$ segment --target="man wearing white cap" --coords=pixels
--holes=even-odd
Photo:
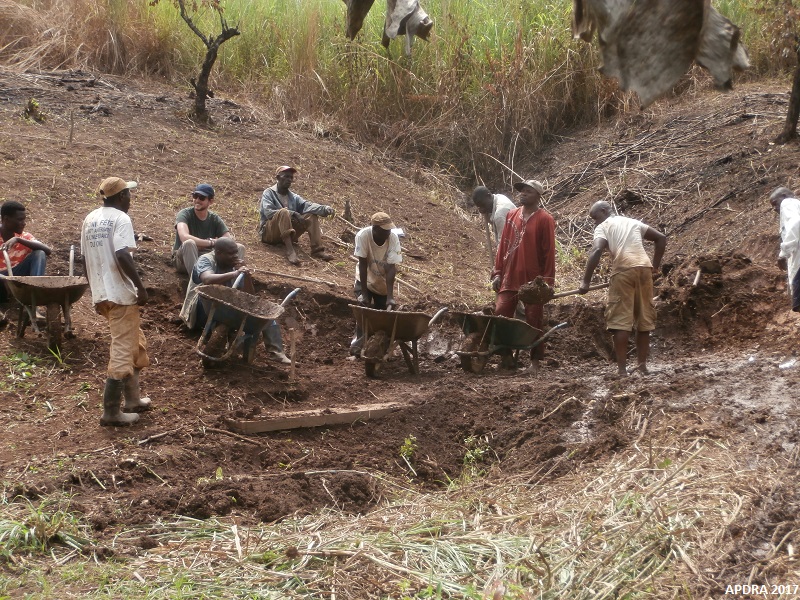
[[[98,190],[103,199],[104,205],[90,213],[84,220],[81,235],[81,249],[96,311],[108,320],[111,334],[110,354],[103,398],[102,425],[128,425],[139,420],[137,412],[150,409],[150,398],[140,398],[139,371],[150,364],[145,339],[140,327],[139,306],[146,304],[148,295],[136,269],[131,252],[137,248],[131,218],[127,215],[131,200],[130,190],[137,187],[137,183],[110,176],[101,183]],[[124,393],[124,413],[120,409],[120,402]]]
[[[402,262],[401,246],[398,235],[393,231],[394,225],[389,215],[383,212],[377,212],[371,216],[371,226],[363,228],[356,234],[354,255],[359,259],[355,274],[354,293],[362,305],[382,310],[389,309],[396,305],[393,296],[396,273],[396,265]],[[359,324],[357,324],[356,335],[351,345],[350,353],[356,355],[363,344],[362,335]]]
[[[318,217],[332,216],[335,212],[332,207],[309,202],[289,190],[297,170],[293,167],[284,165],[277,168],[276,175],[276,184],[264,191],[260,201],[260,218],[259,232],[262,237],[262,242],[269,244],[284,244],[287,252],[287,260],[294,265],[300,264],[294,245],[302,234],[308,232],[311,248],[311,256],[327,261],[332,260],[332,256],[326,252],[321,240],[322,235]]]
[[[529,180],[516,183],[514,187],[519,193],[520,207],[512,210],[508,213],[496,255],[492,286],[497,293],[495,314],[513,318],[518,302],[518,291],[522,285],[540,276],[550,286],[554,285],[555,269],[555,223],[553,217],[539,205],[544,189],[538,180]],[[525,321],[541,331],[543,319],[543,304],[525,304]],[[541,344],[531,351],[531,373],[537,373],[545,347]]]

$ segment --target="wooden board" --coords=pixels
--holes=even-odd
[[[346,424],[350,424],[356,421],[378,418],[405,407],[395,403],[363,405],[346,408],[336,408],[324,410],[302,411],[279,413],[273,417],[254,421],[239,421],[231,419],[225,419],[227,426],[233,430],[242,433],[258,433],[299,428]]]

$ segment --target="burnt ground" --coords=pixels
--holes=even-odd
[[[443,486],[462,471],[467,438],[485,439],[493,452],[485,458],[507,473],[538,472],[554,479],[605,459],[635,441],[631,420],[684,437],[717,439],[746,448],[754,461],[766,455],[789,464],[797,449],[797,316],[788,311],[785,276],[774,267],[778,222],[765,197],[777,185],[800,186],[799,146],[774,147],[769,142],[780,129],[787,98],[783,85],[751,84],[725,96],[711,95],[663,103],[597,131],[574,133],[545,153],[535,172],[551,184],[548,206],[559,222],[559,240],[574,256],[560,263],[563,290],[573,287],[590,231],[584,214],[591,201],[611,194],[625,211],[670,234],[664,276],[658,283],[659,328],[652,337],[652,375],[613,380],[599,294],[547,305],[548,323],[570,322],[549,341],[544,372],[536,379],[500,371],[495,361],[480,374],[465,374],[451,351],[459,345],[459,327],[446,320],[421,342],[421,375],[410,375],[399,355],[388,363],[377,380],[365,378],[363,363],[347,358],[352,327],[348,227],[338,218],[325,223],[332,264],[306,258],[301,268],[290,267],[279,253],[256,239],[257,199],[279,164],[295,164],[301,172],[294,189],[309,199],[334,205],[340,215],[349,199],[356,222],[364,225],[372,212],[385,209],[408,234],[403,243],[407,266],[399,292],[403,308],[433,313],[439,306],[475,310],[491,299],[485,286],[485,250],[477,220],[464,211],[461,196],[437,174],[405,164],[314,125],[284,126],[252,106],[214,99],[215,129],[198,128],[182,117],[188,100],[172,87],[87,74],[0,75],[0,200],[19,199],[29,206],[28,230],[54,248],[47,273],[67,275],[70,244],[78,244],[80,222],[98,203],[93,190],[106,175],[117,175],[141,182],[130,211],[136,229],[155,238],[141,244],[136,259],[151,296],[142,316],[153,364],[142,376],[142,387],[155,406],[134,427],[117,429],[98,426],[108,347],[107,329],[85,296],[71,309],[76,337],[64,341],[58,361],[31,330],[18,339],[13,307],[0,336],[0,352],[8,374],[0,385],[3,431],[0,459],[6,493],[34,498],[61,491],[71,494],[73,509],[86,515],[100,536],[170,515],[236,515],[242,524],[265,522],[330,506],[353,512],[367,512],[390,492],[361,471],[380,471],[427,489]],[[194,348],[198,337],[183,330],[177,317],[186,283],[169,265],[173,217],[197,182],[210,181],[218,191],[215,207],[247,248],[248,263],[257,269],[257,293],[274,301],[298,285],[304,288],[288,312],[299,321],[298,378],[290,382],[288,370],[267,363],[260,348],[252,365],[234,360],[224,368],[204,369]],[[788,481],[786,490],[765,492],[761,504],[745,509],[722,550],[730,552],[731,572],[748,573],[762,544],[797,525],[796,498]],[[338,408],[389,401],[399,406],[389,417],[347,425],[245,436],[232,435],[226,420],[258,420],[285,411]],[[47,118],[40,124],[20,117],[29,97],[36,98]],[[401,459],[400,449],[412,435],[416,440],[415,474]],[[296,281],[263,271],[320,278],[334,285]],[[33,367],[20,367],[22,353],[32,357]]]

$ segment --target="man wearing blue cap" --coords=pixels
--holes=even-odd
[[[206,183],[202,183],[197,185],[192,195],[193,205],[185,208],[177,213],[175,225],[176,231],[175,243],[173,249],[173,263],[179,272],[190,274],[200,254],[213,250],[216,239],[225,237],[230,238],[231,234],[221,217],[209,209],[214,200],[215,193],[212,186]],[[245,249],[243,245],[237,243],[239,260],[244,261]]]

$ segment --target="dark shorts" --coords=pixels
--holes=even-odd
[[[792,281],[792,310],[795,312],[800,312],[800,268],[795,275]]]
[[[371,302],[373,308],[380,310],[385,310],[387,306],[387,295],[381,295],[370,292]],[[354,286],[354,294],[358,300],[361,295],[362,290],[360,281],[355,281]]]

